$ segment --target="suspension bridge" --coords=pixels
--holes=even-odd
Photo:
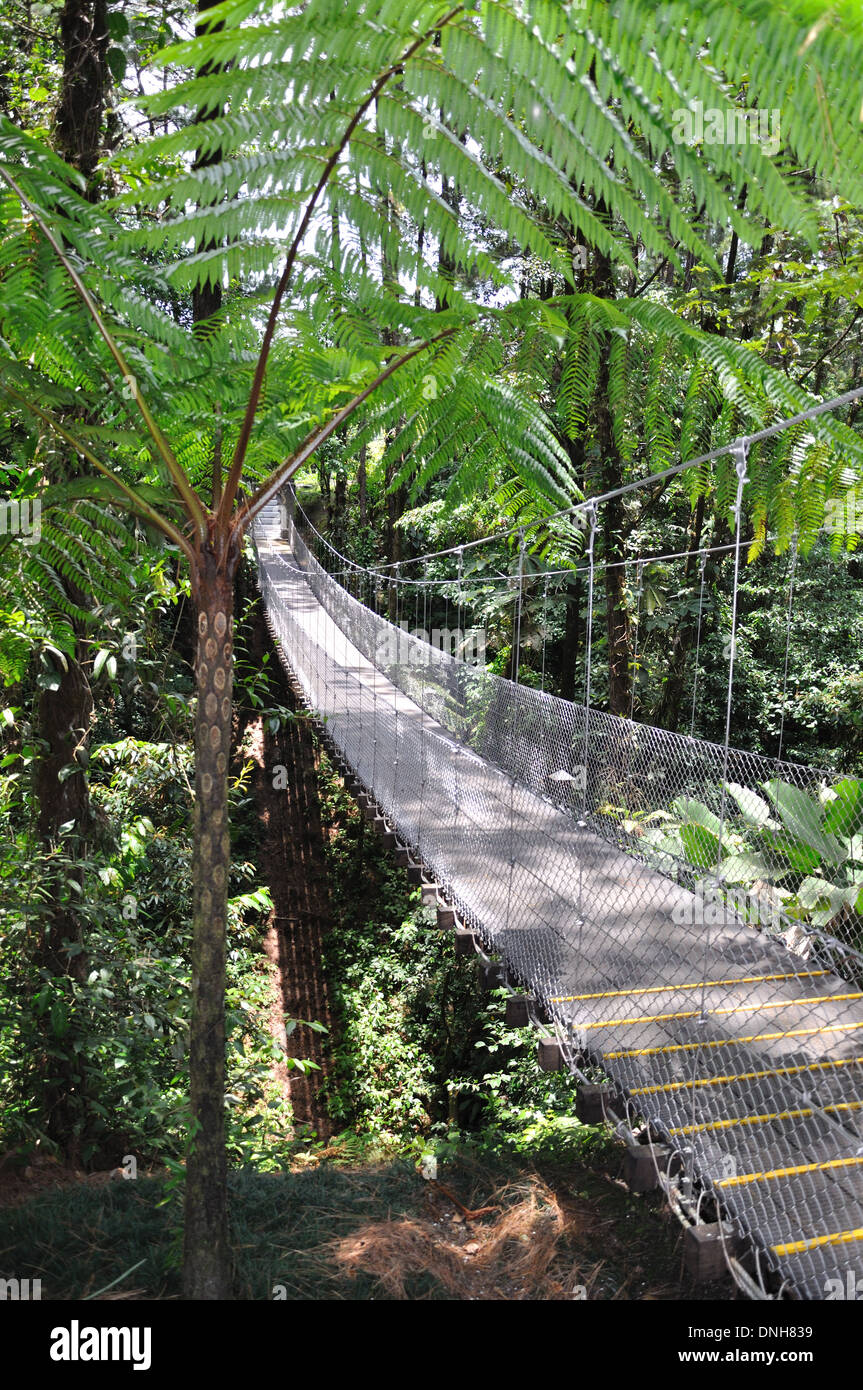
[[[825,1299],[863,1273],[863,963],[850,907],[859,888],[848,862],[862,858],[863,821],[854,782],[788,762],[714,743],[611,716],[591,706],[589,642],[585,702],[578,705],[472,665],[397,626],[357,584],[359,597],[311,552],[328,544],[273,502],[253,528],[261,592],[283,663],[372,812],[377,813],[467,941],[479,951],[544,1034],[545,1057],[575,1070],[589,1096],[628,1144],[641,1187],[662,1186],[697,1248],[716,1251],[750,1297]],[[736,624],[744,454],[739,458],[733,619]],[[592,505],[588,593],[593,598],[596,505]],[[808,900],[850,910],[800,913]],[[733,689],[734,629],[727,702]],[[620,819],[620,806],[645,810]]]

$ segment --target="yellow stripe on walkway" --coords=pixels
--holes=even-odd
[[[717,1180],[713,1185],[718,1187],[741,1186],[756,1182],[765,1181],[846,1167],[863,1165],[863,1156],[855,1156],[814,1163],[804,1164],[745,1174]]]
[[[766,1034],[679,1044],[670,1044],[648,1048],[612,1051],[603,1054],[603,1060],[612,1060],[707,1048],[716,1048],[741,1045],[750,1043],[853,1030],[863,1028],[863,1021],[860,1022],[775,1032]]]
[[[816,1062],[780,1068],[725,1075],[710,1078],[679,1081],[630,1089],[629,1094],[633,1096],[675,1091],[731,1083],[744,1080],[791,1075],[817,1070],[847,1066],[863,1063],[863,1055],[855,1058],[831,1061]]]
[[[851,1230],[819,1236],[772,1246],[773,1251],[780,1256],[802,1253],[826,1245],[840,1245],[852,1243],[863,1239],[863,1227]]]
[[[720,980],[702,981],[684,984],[641,988],[633,990],[621,990],[556,997],[549,1002],[574,1002],[600,998],[631,997],[657,993],[666,993],[703,988],[712,988],[743,984],[768,982],[820,977],[831,973],[826,970],[813,971],[784,974],[775,974],[747,977],[738,977]]]
[[[760,1124],[781,1120],[809,1117],[816,1113],[831,1113],[863,1109],[863,1102],[835,1102],[817,1109],[811,1107],[759,1115],[737,1117],[674,1128],[668,1131],[672,1136],[689,1134],[711,1130],[726,1129],[740,1126]]]
[[[798,999],[771,1001],[760,1004],[751,1003],[704,1010],[694,1010],[654,1015],[637,1016],[590,1023],[574,1023],[575,1028],[586,1029],[606,1028],[697,1017],[715,1016],[743,1012],[759,1012],[763,1010],[815,1004],[863,999],[863,992],[811,997]]]

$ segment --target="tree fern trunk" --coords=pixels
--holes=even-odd
[[[192,1122],[186,1180],[184,1291],[189,1299],[223,1299],[230,1296],[230,1264],[227,1227],[227,1188],[224,1110],[225,1076],[225,967],[229,855],[227,778],[231,741],[233,662],[233,578],[211,553],[202,555],[195,589],[198,637],[197,645],[196,786],[193,870],[192,1010],[190,1050],[190,1098]]]

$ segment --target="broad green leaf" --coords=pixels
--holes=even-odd
[[[811,873],[821,865],[822,859],[819,853],[801,840],[782,832],[764,828],[759,832],[758,839],[771,859],[785,860],[792,869],[802,873]]]
[[[686,824],[681,827],[680,835],[685,847],[687,857],[691,863],[699,867],[711,867],[716,865],[719,855],[719,837],[703,826],[695,824]]]
[[[821,858],[833,863],[842,863],[847,856],[841,844],[834,836],[825,834],[823,827],[823,811],[819,803],[805,791],[779,779],[772,779],[764,785],[786,829],[806,846],[817,853]]]
[[[116,82],[122,82],[125,76],[127,64],[126,56],[123,50],[118,47],[113,47],[108,49],[106,57],[106,61],[109,69]]]
[[[761,826],[769,823],[771,819],[770,805],[749,788],[737,783],[732,782],[727,784],[729,792],[737,804],[744,822],[752,826]]]
[[[720,870],[723,879],[731,883],[751,883],[762,880],[772,882],[777,876],[774,865],[763,855],[748,853],[732,854],[721,860]]]
[[[826,809],[823,825],[826,832],[845,837],[858,836],[863,828],[863,781],[853,778],[844,778],[832,788],[835,794]]]
[[[686,797],[680,797],[673,802],[673,809],[680,817],[682,821],[702,826],[718,838],[720,829],[720,823],[719,818],[700,802],[694,799]]]
[[[50,1011],[50,1020],[52,1032],[58,1037],[63,1037],[69,1029],[69,1013],[67,1004],[64,1000],[58,999],[52,1003]]]

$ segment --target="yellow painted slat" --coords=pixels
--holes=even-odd
[[[828,970],[818,970],[785,974],[773,974],[745,977],[738,977],[720,980],[700,981],[685,984],[647,987],[631,990],[619,990],[555,997],[549,1002],[575,1002],[599,998],[630,997],[659,993],[669,993],[685,990],[722,987],[743,984],[782,981],[798,979],[822,977],[828,974]]]
[[[736,1117],[669,1129],[669,1134],[673,1136],[766,1123],[774,1121],[809,1117],[816,1113],[833,1113],[863,1109],[863,1101],[831,1103],[817,1109],[810,1107],[760,1115]]]
[[[859,1022],[782,1031],[763,1034],[716,1040],[708,1040],[690,1043],[668,1044],[648,1048],[611,1051],[603,1054],[604,1060],[612,1060],[694,1050],[702,1048],[718,1048],[742,1045],[750,1043],[855,1030],[863,1027],[863,1021]]]
[[[801,1253],[827,1245],[843,1245],[863,1240],[863,1227],[850,1230],[828,1234],[776,1245],[771,1248],[779,1257]]]
[[[809,1163],[745,1174],[717,1180],[714,1185],[718,1187],[740,1186],[763,1181],[769,1181],[814,1172],[818,1172],[863,1165],[863,1156],[854,1156],[820,1162]]]
[[[760,1012],[764,1010],[815,1004],[863,999],[863,992],[800,998],[788,1000],[771,1001],[760,1004],[749,1003],[705,1010],[694,1010],[653,1015],[636,1016],[592,1023],[579,1023],[574,1026],[583,1029],[595,1029],[706,1016],[716,1016],[744,1012]]]
[[[633,1096],[700,1088],[746,1080],[793,1075],[811,1071],[855,1065],[863,1063],[863,1056],[855,1058],[811,1063],[779,1068],[717,1076],[712,1078],[679,1081],[630,1089],[629,1094]]]

